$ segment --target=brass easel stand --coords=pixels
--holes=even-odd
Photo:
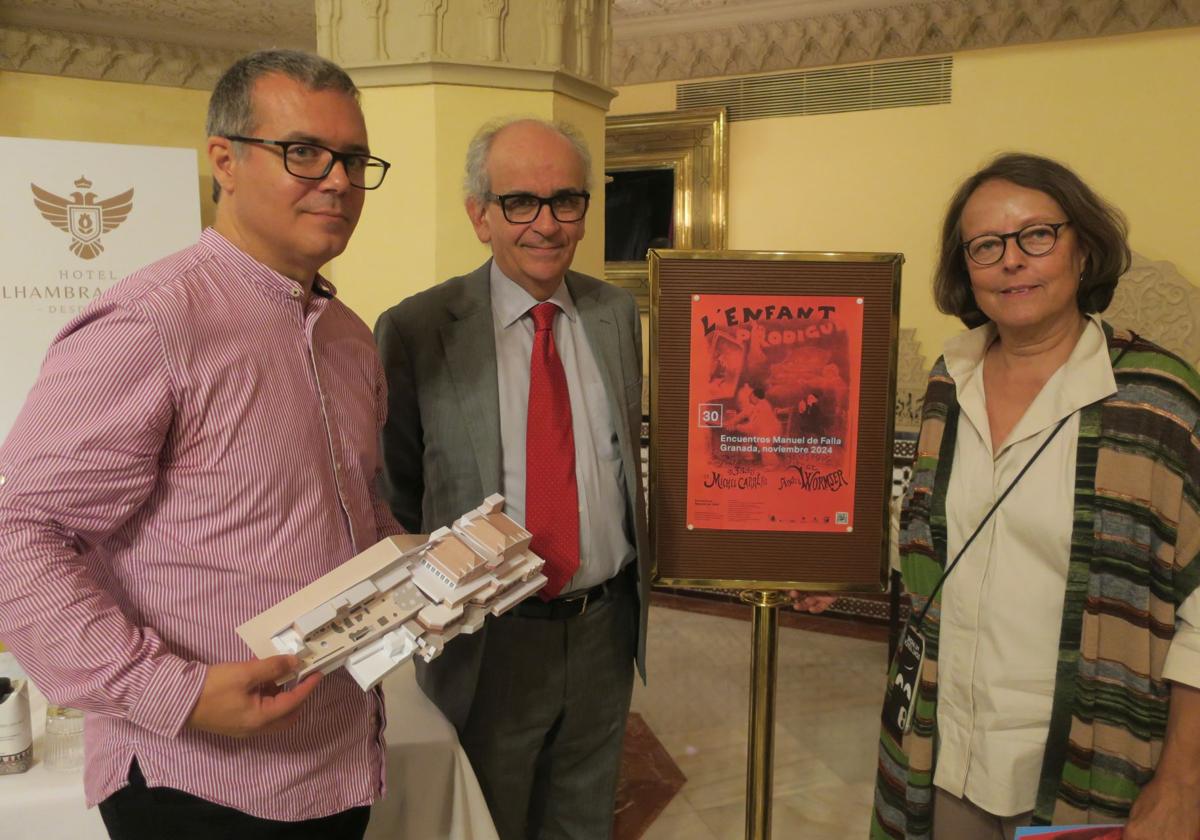
[[[790,602],[785,592],[778,591],[748,590],[740,592],[740,600],[753,606],[752,631],[752,668],[750,686],[749,730],[746,809],[746,840],[769,840],[771,833],[772,780],[778,628],[778,606]]]

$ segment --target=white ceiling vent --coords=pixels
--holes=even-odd
[[[679,83],[676,93],[676,108],[681,108],[724,105],[730,121],[786,116],[832,113],[951,103],[952,56],[933,58],[862,65],[706,82]]]

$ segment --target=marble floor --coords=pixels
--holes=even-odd
[[[649,684],[636,686],[632,705],[687,779],[644,834],[644,840],[739,840],[743,838],[751,624],[747,621],[655,606],[651,614],[648,656]],[[791,840],[835,840],[866,837],[873,787],[879,712],[886,667],[885,643],[780,627],[774,770],[773,838]]]

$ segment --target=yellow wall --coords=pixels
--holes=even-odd
[[[171,87],[86,80],[0,70],[0,136],[176,147],[193,147],[198,151],[200,176],[198,187],[203,224],[211,224],[214,208],[211,199],[211,180],[204,154],[204,125],[208,99],[208,92]]]
[[[587,217],[586,237],[579,244],[573,264],[573,269],[599,277],[604,277],[604,145],[606,112],[592,105],[588,105],[570,97],[555,94],[553,119],[567,122],[577,128],[586,139],[592,156],[592,168],[590,180],[590,192],[592,196]]]
[[[435,104],[431,89],[425,87],[367,89],[362,97],[373,152],[393,163],[382,187],[368,194],[359,224],[346,252],[331,265],[327,272],[338,287],[339,296],[366,319],[370,326],[379,313],[397,300],[396,289],[407,288],[414,278],[432,276],[436,263],[433,243],[445,208],[436,200],[436,144],[432,132]],[[410,247],[415,242],[427,243],[422,248]]]
[[[593,151],[593,194],[600,193],[589,214],[589,232],[577,251],[574,268],[596,275],[603,274],[603,147],[604,111],[559,94],[453,85],[423,85],[364,89],[363,102],[373,150],[393,163],[383,187],[369,195],[361,222],[347,251],[333,263],[329,273],[344,300],[371,325],[382,311],[406,297],[446,279],[476,269],[491,253],[478,241],[464,209],[462,185],[467,144],[481,124],[493,118],[510,115],[526,115],[572,122],[584,135]]]
[[[935,311],[929,290],[942,212],[957,183],[998,152],[1017,148],[1061,159],[1129,216],[1133,249],[1154,260],[1172,260],[1186,277],[1200,285],[1200,136],[1200,27],[1155,33],[958,53],[954,57],[952,104],[854,113],[741,121],[730,124],[729,241],[733,249],[904,251],[905,256],[901,322],[917,329],[928,362],[937,356],[942,340],[959,329],[958,322]],[[674,82],[622,88],[610,113],[621,114],[674,109]]]

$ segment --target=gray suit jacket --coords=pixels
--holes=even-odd
[[[501,439],[496,355],[490,292],[490,260],[470,274],[454,278],[405,300],[380,316],[375,332],[389,386],[387,422],[383,432],[384,492],[398,521],[409,531],[427,533],[455,519],[501,489]],[[637,651],[630,651],[644,680],[650,561],[640,457],[642,370],[641,323],[635,300],[626,291],[586,275],[568,271],[566,281],[602,374],[624,465],[628,516],[632,517],[636,539],[640,605]],[[457,727],[464,725],[475,689],[487,626],[478,635],[457,637],[432,664],[418,663],[417,674],[422,687]]]

